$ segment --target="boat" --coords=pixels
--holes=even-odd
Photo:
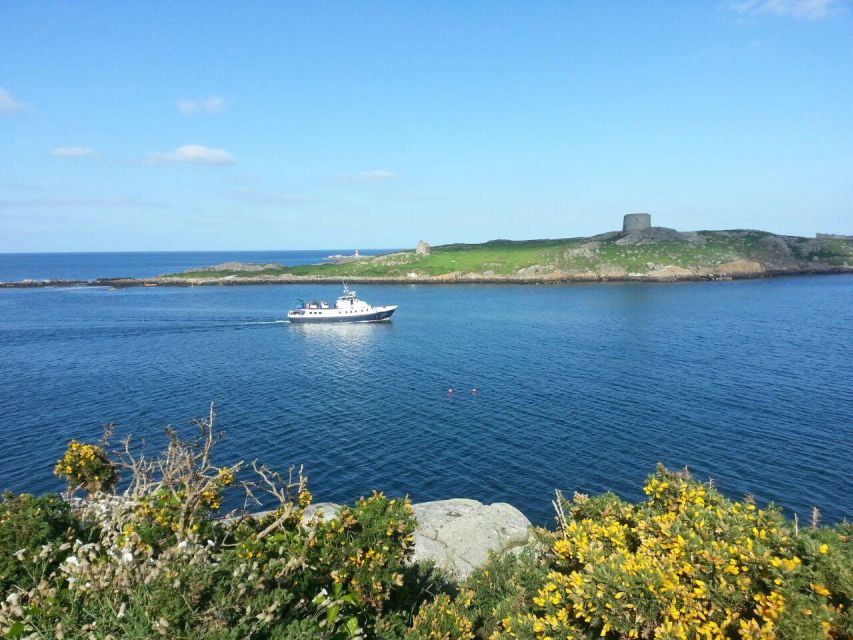
[[[343,294],[337,298],[334,306],[325,301],[317,301],[301,302],[299,308],[288,310],[287,317],[291,323],[377,322],[390,320],[398,305],[381,306],[375,307],[357,297],[357,292],[349,289],[344,282]]]

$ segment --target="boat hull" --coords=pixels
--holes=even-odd
[[[291,324],[317,324],[340,323],[357,323],[380,322],[389,320],[396,309],[396,306],[382,309],[374,309],[371,311],[363,314],[343,315],[325,315],[307,316],[289,315],[288,318]]]

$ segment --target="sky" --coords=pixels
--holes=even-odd
[[[310,2],[38,1],[0,0],[0,252],[206,250],[413,247],[420,238],[432,243],[584,236],[620,228],[624,213],[650,212],[654,224],[682,230],[752,228],[808,237],[817,232],[853,233],[853,0],[468,1]]]

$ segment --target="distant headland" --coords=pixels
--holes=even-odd
[[[819,233],[813,238],[780,235],[758,230],[681,231],[652,225],[650,213],[632,213],[624,216],[622,229],[587,237],[517,241],[495,240],[479,244],[451,244],[432,247],[422,239],[413,250],[376,255],[330,256],[331,262],[300,266],[230,262],[149,278],[105,278],[88,281],[33,280],[17,282],[0,282],[1,287],[28,287],[73,285],[112,286],[177,286],[336,282],[343,278],[353,282],[382,283],[563,283],[575,282],[721,280],[803,274],[853,273],[853,236]]]

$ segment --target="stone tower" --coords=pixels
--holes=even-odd
[[[631,214],[625,214],[623,221],[623,232],[640,231],[648,229],[651,227],[651,216],[647,213],[633,213]]]

